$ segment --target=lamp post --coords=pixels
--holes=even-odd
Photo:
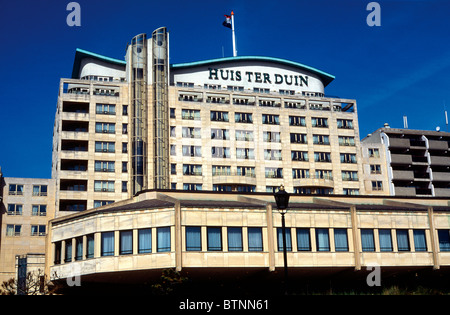
[[[288,207],[290,194],[284,190],[284,186],[282,184],[278,191],[274,195],[278,211],[281,215],[282,223],[283,245],[284,268],[284,276],[285,294],[288,294],[288,279],[287,258],[286,239],[285,216]]]

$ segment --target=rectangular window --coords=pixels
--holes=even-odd
[[[317,251],[330,251],[329,236],[329,230],[324,228],[317,228],[315,229],[316,235],[316,241]]]
[[[241,141],[252,141],[254,140],[254,136],[253,131],[241,130],[236,130],[235,134],[236,140]]]
[[[182,148],[182,155],[184,156],[197,157],[202,157],[201,146],[195,146],[183,145]]]
[[[293,143],[298,143],[305,144],[307,143],[307,139],[306,134],[294,133],[290,133],[290,142]]]
[[[340,155],[340,162],[343,163],[356,163],[356,154],[342,153]]]
[[[231,157],[230,152],[230,148],[228,147],[212,147],[211,149],[211,153],[213,158],[229,158]]]
[[[337,126],[338,128],[349,129],[353,129],[353,122],[352,120],[342,119],[337,119]]]
[[[240,123],[253,123],[252,116],[252,114],[250,113],[237,113],[239,112],[235,113],[235,122]]]
[[[96,104],[96,114],[100,114],[115,115],[116,113],[116,106],[111,104]]]
[[[331,162],[331,156],[329,152],[315,152],[314,154],[314,158],[315,162]]]
[[[157,228],[157,252],[169,252],[171,249],[171,238],[170,227],[159,227],[161,228]]]
[[[33,196],[47,196],[47,185],[34,185],[33,188]]]
[[[286,251],[292,251],[291,234],[291,229],[289,228],[285,228],[286,236]],[[278,249],[278,251],[283,251],[283,229],[281,228],[277,228]]]
[[[113,161],[95,161],[94,168],[95,171],[98,172],[108,172],[113,173],[115,170],[115,162]]]
[[[309,178],[310,176],[309,169],[292,169],[292,175],[294,179],[301,178]]]
[[[438,232],[439,247],[441,252],[446,252],[450,251],[450,233],[449,235],[450,230],[443,229],[439,229]]]
[[[330,144],[329,140],[329,136],[327,135],[313,135],[313,144],[325,145],[329,145]]]
[[[254,149],[250,148],[237,148],[236,151],[236,158],[239,159],[249,159],[253,160],[255,157],[254,153]]]
[[[69,239],[65,241],[65,253],[64,262],[71,262],[72,260],[72,239]]]
[[[217,121],[228,122],[229,120],[228,116],[228,112],[218,111],[211,111],[210,113],[210,117],[211,121]]]
[[[77,237],[75,240],[75,259],[76,261],[84,259],[83,258],[83,237]]]
[[[208,251],[222,251],[222,231],[221,227],[208,227],[207,230],[207,247]]]
[[[46,225],[31,225],[31,236],[45,236],[46,234]]]
[[[97,122],[95,126],[95,129],[96,133],[105,133],[114,134],[115,132],[115,124],[113,123],[103,123]]]
[[[416,252],[426,252],[427,250],[426,238],[425,234],[425,230],[421,230],[423,229],[419,230],[413,230],[414,243],[414,247]]]
[[[283,169],[281,168],[267,168],[266,166],[265,171],[265,177],[268,178],[283,178]]]
[[[114,256],[114,232],[102,232],[101,235],[101,256]]]
[[[200,120],[201,118],[200,114],[200,110],[194,110],[186,109],[182,109],[182,119],[185,120]]]
[[[9,215],[22,215],[23,204],[8,204],[8,208],[7,213]]]
[[[8,236],[20,236],[21,234],[21,225],[17,225],[9,224],[7,225],[6,234]]]
[[[312,117],[311,119],[312,127],[317,127],[328,128],[328,122],[327,118]]]
[[[268,124],[279,125],[280,123],[279,119],[279,115],[262,114],[262,123],[264,124]]]
[[[94,191],[97,192],[114,192],[114,181],[94,181]]]
[[[183,165],[183,175],[190,175],[201,176],[202,174],[202,165],[184,164]]]
[[[410,251],[410,246],[409,241],[408,230],[402,230],[396,230],[397,242],[398,247],[398,251]]]
[[[201,138],[201,128],[189,127],[182,127],[182,137],[185,138]]]
[[[335,249],[335,251],[349,251],[348,244],[347,229],[334,229]]]
[[[188,183],[183,183],[183,190],[202,190],[202,184]]]
[[[201,251],[201,227],[186,226],[186,251]]]
[[[94,234],[88,234],[86,238],[87,243],[86,246],[86,258],[93,258],[94,256],[94,243],[95,245],[94,238]]]
[[[23,195],[23,185],[11,184],[9,186],[9,195]]]
[[[383,190],[382,181],[374,181],[370,182],[372,183],[372,191],[381,191]]]
[[[368,151],[369,157],[378,158],[380,157],[379,150],[378,148],[368,148]]]
[[[292,126],[306,126],[306,122],[305,117],[295,116],[289,116],[289,125]]]
[[[374,238],[373,229],[361,229],[361,239],[362,251],[365,252],[374,252],[375,250]]]
[[[339,145],[342,146],[355,146],[355,142],[354,137],[346,136],[339,136],[338,139]]]
[[[311,251],[310,231],[310,229],[306,228],[297,228],[297,250],[300,251]]]
[[[96,141],[95,144],[95,152],[99,152],[114,153],[115,151],[115,143],[113,142],[102,142]]]
[[[277,150],[265,149],[264,152],[264,159],[267,160],[282,160],[282,154],[281,150]]]
[[[294,161],[308,161],[308,152],[304,151],[291,151],[291,160]]]
[[[391,230],[389,229],[379,229],[379,235],[380,251],[385,252],[389,252],[393,251],[392,243]]]
[[[281,141],[280,136],[280,132],[276,132],[264,131],[263,134],[263,141],[266,142],[274,142],[278,143]],[[292,138],[292,133],[291,136]]]
[[[228,251],[242,251],[243,249],[242,234],[242,228],[240,227],[229,227],[227,228],[228,240]]]
[[[211,139],[228,140],[230,140],[230,135],[229,130],[225,129],[211,129]]]
[[[58,242],[54,243],[54,264],[57,265],[61,263],[61,257],[62,249],[61,251],[62,243],[61,241]]]
[[[133,232],[132,230],[129,230],[125,231],[120,231],[119,253],[121,255],[128,255],[133,253]]]
[[[151,253],[152,251],[152,232],[151,228],[148,228],[144,229],[139,229],[138,232],[138,253],[140,254],[147,253]]]
[[[370,165],[370,173],[373,174],[381,174],[381,165]]]
[[[246,230],[248,230],[248,250],[251,251],[263,251],[263,249],[262,228],[258,227],[250,227]]]

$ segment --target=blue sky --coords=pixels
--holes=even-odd
[[[81,27],[70,27],[66,24],[68,0],[12,1],[0,0],[0,59],[2,63],[0,81],[0,165],[6,177],[23,177],[50,178],[53,125],[60,78],[70,77],[76,47],[118,59],[124,59],[126,46],[132,37],[141,33],[150,33],[158,27],[165,26],[170,30],[170,63],[189,62],[232,55],[231,31],[221,25],[225,15],[234,10],[238,55],[257,55],[283,58],[305,64],[334,75],[336,79],[326,88],[326,94],[357,100],[361,138],[388,123],[393,127],[403,127],[403,115],[407,116],[410,129],[434,130],[437,126],[446,131],[444,106],[450,109],[450,24],[448,17],[450,10],[450,0],[401,0],[377,1],[381,9],[381,26],[368,27],[366,20],[369,13],[366,8],[368,0],[269,0],[212,1],[196,0],[155,1],[151,0],[80,0],[81,14]]]

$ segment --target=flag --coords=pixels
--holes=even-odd
[[[231,29],[232,28],[231,21],[231,16],[225,15],[224,15],[226,19],[225,20],[223,23],[223,26],[227,27]]]

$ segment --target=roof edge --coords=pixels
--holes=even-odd
[[[124,66],[126,65],[126,61],[113,58],[102,55],[85,50],[78,48],[77,48],[75,53],[75,57],[74,62],[72,73],[72,78],[76,78],[79,72],[81,63],[81,60],[86,57],[89,57],[103,61],[119,65],[123,65]]]

